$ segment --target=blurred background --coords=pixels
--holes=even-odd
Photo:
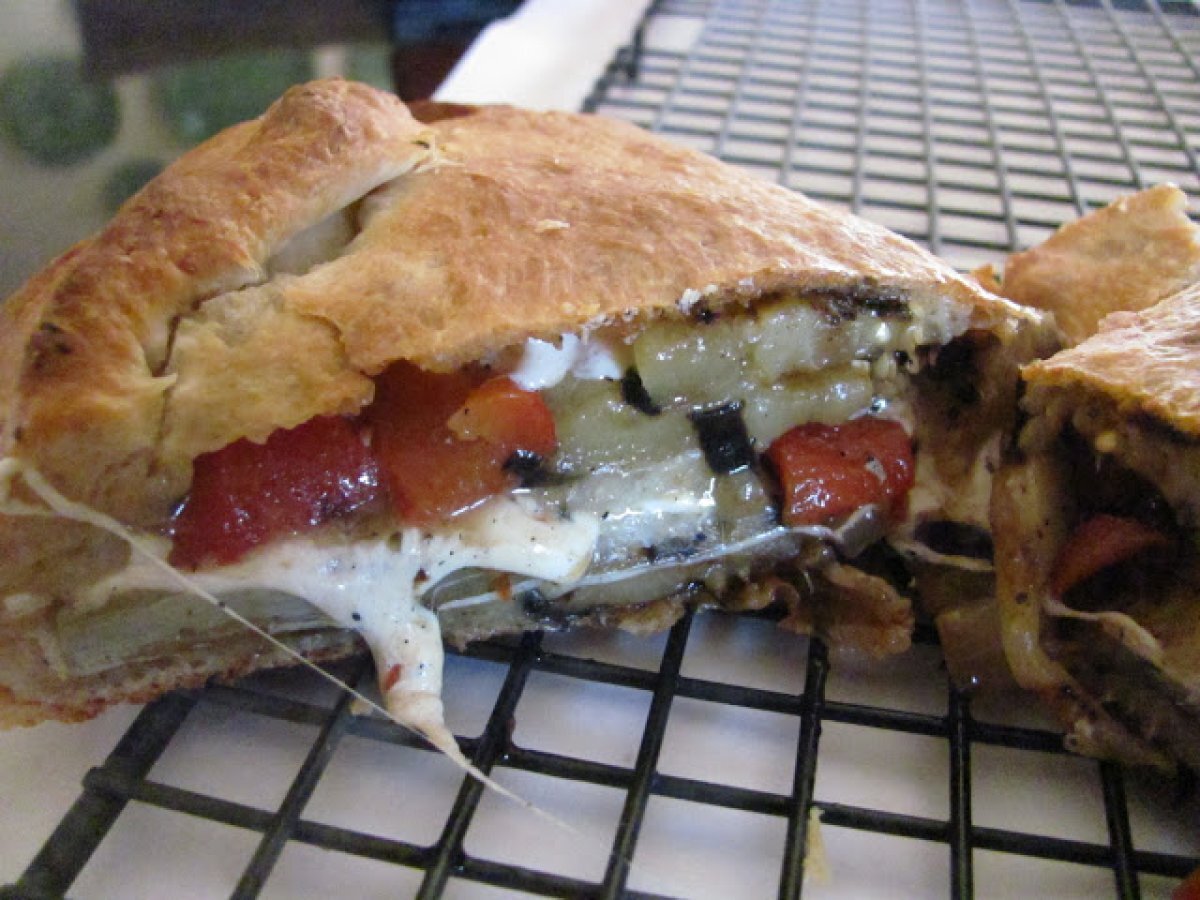
[[[0,6],[0,194],[5,200],[0,223],[0,296],[6,296],[51,258],[102,225],[121,202],[182,151],[231,124],[257,115],[289,85],[317,77],[342,75],[397,91],[405,100],[432,96],[486,27],[518,14],[592,34],[607,22],[614,28],[614,43],[628,38],[632,23],[647,3],[622,1],[601,4],[571,0],[133,0],[5,0]],[[536,72],[541,42],[522,54]],[[489,78],[494,85],[499,81],[493,64]]]

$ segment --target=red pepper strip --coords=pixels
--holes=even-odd
[[[1171,900],[1200,900],[1200,867],[1194,871],[1176,887],[1171,896]]]
[[[558,447],[553,415],[539,394],[522,389],[509,377],[498,377],[485,382],[473,391],[448,421],[449,429],[462,440],[480,439],[510,451],[523,450],[549,457]]]
[[[767,453],[783,488],[783,522],[792,526],[821,524],[844,516],[867,504],[879,504],[891,511],[906,496],[914,481],[914,460],[911,442],[902,425],[892,420],[864,417],[834,426],[811,423],[795,427],[772,443]]]
[[[549,455],[557,446],[552,415],[539,394],[520,390],[508,377],[484,381],[480,373],[467,371],[445,374],[430,373],[404,362],[390,367],[377,381],[376,399],[367,414],[375,429],[375,445],[397,515],[409,524],[431,524],[460,512],[497,493],[512,488],[517,479],[504,470],[504,464],[518,449]]]
[[[1165,546],[1170,542],[1168,536],[1158,530],[1135,519],[1099,513],[1086,520],[1075,529],[1058,553],[1051,573],[1050,590],[1054,596],[1061,597],[1073,587],[1104,569],[1130,559],[1147,549]]]
[[[375,499],[381,491],[378,466],[355,423],[339,417],[318,417],[293,429],[277,430],[262,444],[241,439],[215,452],[202,455],[195,462],[191,492],[175,522],[170,560],[174,565],[192,569],[206,563],[223,564],[234,562],[252,549],[280,535],[302,532],[349,512]]]

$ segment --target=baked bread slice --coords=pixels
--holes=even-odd
[[[1076,345],[1024,368],[1026,422],[1013,453],[997,476],[993,510],[997,587],[1005,656],[1019,684],[1040,694],[1068,728],[1068,743],[1081,752],[1170,768],[1180,762],[1200,772],[1200,571],[1196,540],[1200,512],[1200,231],[1185,216],[1186,200],[1176,187],[1161,186],[1121,200],[1069,227],[1022,258],[1042,261],[1015,271],[1020,294],[1039,303],[1049,297],[1061,321],[1066,308]],[[1078,247],[1107,248],[1103,273],[1063,293],[1064,274],[1043,267],[1051,259],[1094,258]],[[1157,294],[1167,285],[1184,288],[1162,300]],[[1147,235],[1161,238],[1163,246],[1145,245]],[[1007,264],[1002,290],[1011,287]]]
[[[998,597],[1001,605],[1006,655],[1020,684],[1041,694],[1069,728],[1069,741],[1080,752],[1169,767],[1178,761],[1200,771],[1200,565],[1195,537],[1200,518],[1200,386],[1197,382],[1200,288],[1198,284],[1139,313],[1115,313],[1103,321],[1099,334],[1026,370],[1028,423],[1022,432],[1019,455],[998,474],[995,503]]]
[[[1041,316],[994,296],[897,235],[621,123],[589,116],[492,108],[427,108],[423,125],[394,97],[336,79],[292,89],[259,120],[236,127],[183,157],[124,206],[105,230],[66,253],[7,302],[0,325],[0,400],[7,516],[0,517],[0,707],[8,722],[89,717],[105,705],[278,663],[287,644],[314,658],[346,653],[356,629],[374,652],[389,710],[429,735],[440,729],[440,641],[583,623],[665,628],[688,602],[755,608],[783,599],[792,628],[823,633],[837,645],[879,655],[907,647],[913,609],[884,540],[935,565],[989,567],[988,559],[926,534],[986,534],[989,469],[1014,410],[1017,366],[1047,348],[1049,329]],[[212,596],[277,638],[270,647],[196,594]],[[48,504],[61,515],[44,519],[15,515]]]

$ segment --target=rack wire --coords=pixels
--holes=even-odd
[[[1066,893],[1060,872],[1083,873],[1080,890],[1124,898],[1168,894],[1174,882],[1200,865],[1200,815],[1193,804],[1142,773],[1066,756],[1053,730],[982,714],[938,672],[933,633],[919,630],[917,651],[935,662],[919,675],[933,702],[895,701],[889,673],[847,688],[820,642],[789,638],[783,656],[800,683],[731,683],[710,660],[732,651],[770,655],[760,619],[687,614],[663,639],[629,649],[538,634],[480,645],[448,661],[469,679],[491,678],[495,698],[462,749],[483,771],[515,773],[608,792],[607,844],[588,874],[565,872],[536,854],[515,860],[471,838],[491,814],[477,781],[457,781],[430,838],[397,838],[356,822],[330,822],[314,799],[350,744],[405,752],[423,744],[387,722],[355,715],[348,700],[263,680],[168,696],[145,708],[105,762],[86,774],[82,794],[18,882],[0,891],[3,897],[50,897],[87,889],[88,862],[132,808],[141,806],[233,827],[254,837],[229,893],[239,899],[271,894],[284,855],[303,845],[383,864],[385,881],[403,870],[414,897],[471,896],[471,884],[534,895],[611,898],[687,894],[696,886],[639,876],[638,864],[662,841],[654,832],[664,803],[743,815],[781,825],[770,847],[770,878],[754,890],[783,897],[837,893],[837,870],[832,888],[805,881],[806,849],[817,810],[827,845],[858,853],[855,835],[899,839],[903,854],[942,866],[938,891],[959,899],[1023,891],[1013,873],[1034,865],[1033,893]],[[964,267],[1001,257],[1125,191],[1169,179],[1200,197],[1200,14],[1191,2],[1021,0],[806,2],[802,0],[659,0],[651,6],[632,43],[617,54],[585,105],[588,110],[629,119],[770,179],[885,223]],[[155,774],[189,734],[189,722],[213,712],[287,724],[302,751],[277,805],[174,784]],[[915,739],[945,761],[939,802],[905,811],[879,797],[833,797],[819,775],[837,765],[837,747],[870,745],[891,736]],[[722,771],[695,772],[679,762],[677,721],[691,708],[768,715],[788,738],[766,751],[784,775],[765,788]],[[566,705],[609,689],[645,716],[614,758],[540,745],[521,729],[539,679],[560,685]],[[1049,798],[1067,761],[1066,790],[1094,795],[1099,826],[1064,836],[1037,819],[1044,807],[1006,820],[986,813],[1008,788],[985,787],[1000,758],[1030,773],[1026,781]],[[850,895],[907,893],[895,854],[879,865],[867,864],[840,885]],[[355,659],[336,670],[353,683],[371,681],[369,662]],[[747,843],[726,831],[730,855]],[[854,736],[829,749],[840,728]]]

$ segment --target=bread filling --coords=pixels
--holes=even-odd
[[[997,529],[1009,536],[1006,553],[1017,561],[1000,596],[1007,656],[1019,683],[1044,694],[1070,731],[1068,739],[1083,752],[1169,766],[1177,759],[1196,769],[1200,764],[1195,748],[1200,719],[1200,617],[1196,585],[1200,575],[1200,546],[1196,530],[1195,480],[1187,475],[1198,458],[1195,444],[1161,424],[1120,414],[1112,402],[1076,391],[1040,389],[1029,398],[1037,413],[1021,436],[1026,460],[1003,476]]]
[[[1175,510],[1182,523],[1192,527],[1200,526],[1200,443],[1175,431],[1165,424],[1148,416],[1136,417],[1124,414],[1112,400],[1104,397],[1094,397],[1079,389],[1035,389],[1029,396],[1030,407],[1038,413],[1030,431],[1022,440],[1030,446],[1045,444],[1068,427],[1088,442],[1095,454],[1112,460],[1151,483]]]
[[[193,565],[187,578],[279,636],[335,625],[357,630],[371,647],[390,713],[428,735],[441,730],[441,637],[461,643],[500,633],[581,623],[631,623],[649,610],[657,626],[668,624],[685,603],[739,602],[761,584],[786,584],[791,603],[826,602],[839,592],[819,587],[825,576],[847,585],[876,612],[835,632],[873,653],[906,647],[912,610],[882,578],[842,573],[839,560],[855,560],[886,537],[912,540],[919,522],[948,515],[935,498],[962,494],[935,483],[942,471],[929,460],[911,466],[912,447],[938,455],[927,426],[913,420],[922,371],[933,363],[929,348],[974,339],[951,307],[886,297],[863,302],[833,295],[779,298],[750,312],[710,314],[700,299],[688,297],[692,322],[662,321],[640,328],[610,326],[554,342],[536,341],[489,361],[487,373],[535,394],[553,417],[555,452],[513,451],[504,460],[502,490],[429,522],[376,498],[345,505],[319,496],[313,507],[327,517],[274,535],[228,562]],[[82,601],[57,613],[49,633],[60,678],[87,678],[220,635],[215,615],[163,580],[162,571],[135,561],[84,592]],[[900,437],[911,473],[868,439],[865,449],[841,438],[872,423]],[[787,466],[808,467],[828,456],[857,479],[849,493],[819,472],[795,489]],[[801,462],[775,451],[803,431]],[[793,608],[791,617],[813,629],[831,618]],[[910,510],[903,501],[910,488],[925,499]],[[373,452],[381,436],[369,427],[361,431]],[[338,482],[338,497],[356,498],[355,489]],[[161,538],[155,543],[164,559],[171,547]],[[960,377],[977,378],[977,366],[968,365]],[[884,606],[888,622],[869,621]]]

